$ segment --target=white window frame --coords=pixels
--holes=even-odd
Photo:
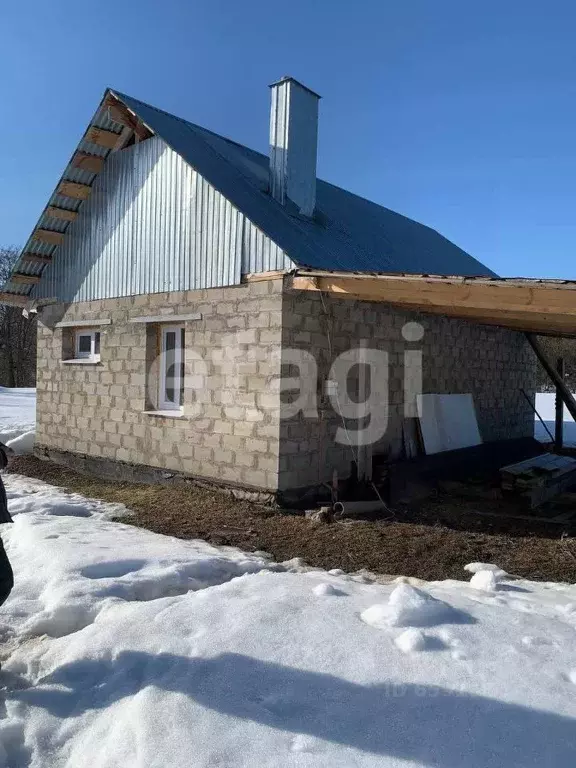
[[[170,411],[183,411],[184,402],[176,403],[169,400],[166,392],[167,388],[166,365],[166,338],[168,333],[175,333],[176,343],[174,350],[174,360],[173,365],[176,372],[171,387],[174,391],[180,393],[183,389],[183,377],[182,373],[185,356],[185,348],[181,344],[182,332],[184,332],[184,346],[185,344],[185,327],[183,323],[178,325],[160,325],[160,352],[159,393],[158,409]]]
[[[98,335],[99,339],[98,340],[101,344],[101,334],[99,329],[83,329],[75,331],[74,346],[75,360],[85,360],[93,362],[100,362],[100,352],[96,353],[96,336]],[[90,337],[90,352],[80,351],[80,337]]]

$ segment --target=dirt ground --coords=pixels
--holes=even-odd
[[[265,550],[279,562],[299,556],[309,565],[328,569],[339,568],[349,572],[365,569],[380,574],[399,574],[427,579],[467,578],[462,566],[473,561],[496,563],[510,573],[531,579],[576,582],[576,539],[567,538],[561,527],[534,522],[477,517],[463,504],[442,496],[413,510],[398,510],[391,521],[370,521],[315,524],[302,517],[238,500],[227,493],[195,485],[173,486],[117,483],[82,474],[30,456],[16,458],[10,471],[33,477],[92,498],[121,503],[136,513],[119,521],[183,539],[203,539],[218,545],[233,545],[248,551]]]

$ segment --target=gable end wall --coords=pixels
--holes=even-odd
[[[91,195],[82,205],[77,219],[68,228],[63,244],[55,251],[53,263],[46,268],[41,281],[31,294],[36,298],[56,298],[67,302],[90,301],[108,298],[217,287],[239,284],[243,273],[290,269],[292,264],[280,248],[258,229],[225,198],[157,136],[112,155],[94,182]]]

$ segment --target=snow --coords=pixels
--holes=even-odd
[[[300,559],[275,564],[268,555],[163,536],[111,520],[123,507],[85,498],[32,479],[10,474],[4,477],[14,523],[0,526],[0,531],[15,571],[15,589],[0,611],[0,766],[11,768],[182,768],[423,768],[572,768],[576,763],[576,585],[532,582],[510,577],[492,563],[469,563],[461,581],[425,582],[403,576],[382,584],[368,574],[307,568]],[[474,580],[492,582],[498,590],[477,589]],[[8,419],[0,394],[0,427]],[[10,418],[28,431],[16,409]]]
[[[312,589],[314,595],[321,597],[326,596],[337,596],[343,594],[335,587],[329,583],[321,583]]]
[[[503,570],[496,565],[488,563],[478,562],[473,562],[464,566],[464,570],[470,573],[476,573],[479,571],[492,571],[497,578],[504,578],[509,575]]]
[[[474,573],[470,581],[470,585],[476,589],[488,592],[495,592],[498,588],[498,579],[494,570],[480,570]]]
[[[554,435],[555,429],[555,393],[536,393],[535,407],[543,421],[545,422],[551,434]],[[576,424],[564,405],[563,419],[564,425],[564,443],[567,445],[572,445],[576,446]],[[543,442],[550,442],[550,436],[546,431],[537,416],[535,414],[535,438]]]
[[[386,604],[376,604],[371,606],[361,614],[362,620],[367,624],[376,628],[397,627],[427,627],[445,623],[459,623],[464,617],[450,605],[434,597],[429,593],[405,583],[399,583],[390,594]]]
[[[6,698],[0,724],[5,765],[54,768],[143,766],[166,768],[185,766],[348,768],[352,766],[395,768],[480,766],[485,767],[574,766],[576,758],[576,642],[576,586],[502,579],[498,593],[483,592],[462,581],[380,584],[359,576],[304,568],[300,560],[276,565],[268,557],[196,541],[182,541],[111,521],[118,507],[70,495],[43,483],[9,475],[5,480],[15,523],[1,529],[16,574],[16,589],[0,611],[0,652],[4,657],[0,680]]]
[[[416,652],[424,650],[427,644],[427,638],[421,630],[414,628],[410,628],[401,633],[394,641],[396,646],[405,653]]]
[[[33,446],[35,429],[36,393],[35,388],[16,388],[12,389],[0,387],[0,442],[9,446],[17,453],[23,453],[31,451]]]

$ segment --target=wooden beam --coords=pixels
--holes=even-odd
[[[248,273],[243,276],[243,282],[255,282],[268,280],[272,280],[282,278],[286,274],[286,270],[274,270],[276,271],[271,271],[259,273]]]
[[[555,385],[565,404],[572,418],[576,421],[576,400],[564,380],[559,374],[552,362],[549,359],[536,336],[532,333],[526,333],[526,337],[542,366]]]
[[[17,283],[33,285],[39,283],[42,278],[38,275],[31,275],[19,273],[14,273],[9,277],[10,281]]]
[[[74,221],[77,217],[78,213],[74,211],[53,206],[48,206],[45,212],[45,215],[55,218],[67,221]]]
[[[78,199],[84,200],[88,198],[91,192],[91,187],[88,185],[65,181],[60,183],[57,189],[57,194]]]
[[[115,97],[109,94],[103,105],[108,108],[111,117],[114,121],[131,129],[138,136],[139,140],[145,140],[153,135],[151,131],[147,128],[137,116],[133,113],[119,100]]]
[[[88,171],[88,172],[99,173],[102,169],[105,163],[105,159],[101,157],[81,152],[76,152],[72,160],[72,165],[77,168]],[[117,138],[116,134],[113,135]]]
[[[116,144],[118,137],[116,133],[95,127],[90,127],[83,138],[89,142],[108,149],[112,149]]]
[[[64,233],[43,229],[36,229],[33,234],[33,239],[38,240],[54,245],[59,245],[63,240],[65,236]]]
[[[7,292],[0,292],[0,303],[5,304],[9,304],[23,307],[27,305],[29,301],[29,299],[26,295],[14,294]]]
[[[133,132],[128,126],[124,126],[121,133],[118,135],[118,139],[115,146],[111,151],[116,152],[121,150],[125,148],[128,144],[133,136]]]
[[[465,319],[475,322],[529,332],[576,337],[576,285],[545,286],[541,284],[517,284],[505,285],[503,281],[493,284],[486,282],[462,281],[405,277],[361,277],[297,276],[293,279],[292,287],[297,290],[322,291],[335,297],[386,303],[411,310]]]
[[[44,255],[32,253],[24,253],[21,257],[21,259],[32,263],[48,265],[48,264],[52,263],[52,257],[48,255]]]
[[[417,303],[423,307],[438,307],[446,309],[456,306],[484,309],[488,314],[495,309],[502,308],[537,314],[547,313],[552,314],[558,310],[562,313],[568,312],[576,317],[576,284],[572,290],[529,284],[525,285],[498,283],[468,282],[462,283],[434,280],[428,280],[424,277],[417,281],[406,278],[388,278],[370,277],[366,278],[294,277],[294,289],[317,290],[370,301],[382,301],[392,303]]]

